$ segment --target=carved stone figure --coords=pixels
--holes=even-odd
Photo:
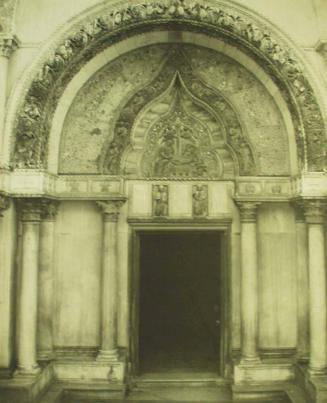
[[[199,217],[204,217],[208,215],[208,186],[204,184],[199,184],[201,185],[194,185],[192,194],[193,196],[193,215]]]
[[[168,185],[153,185],[152,193],[153,199],[153,215],[156,217],[167,217],[168,215]]]

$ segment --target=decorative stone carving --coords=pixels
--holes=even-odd
[[[18,42],[17,38],[12,36],[13,37],[4,36],[0,34],[0,56],[7,57],[5,58],[10,58],[11,54],[16,50],[18,46]]]
[[[20,209],[20,217],[21,221],[26,222],[38,222],[41,220],[42,208],[42,203],[41,199],[37,198],[21,198],[23,199],[18,199],[18,201]]]
[[[219,147],[211,140],[214,136],[209,132],[204,123],[187,113],[184,104],[191,102],[206,105],[211,114],[215,114],[215,120],[223,121],[227,135],[227,142],[238,158],[240,174],[255,175],[255,164],[253,154],[249,144],[242,131],[242,127],[234,110],[221,95],[203,83],[201,79],[195,76],[180,47],[173,47],[157,77],[148,85],[133,95],[123,108],[116,123],[113,139],[100,162],[104,173],[115,175],[120,174],[122,156],[130,146],[131,140],[131,132],[138,114],[155,98],[168,91],[172,92],[170,111],[152,125],[147,135],[147,143],[142,163],[144,176],[149,177],[220,177],[218,157],[213,150]],[[223,138],[217,138],[217,143],[222,142]],[[226,154],[228,147],[222,150]],[[214,123],[218,128],[221,123]],[[184,102],[182,98],[188,98]]]
[[[257,216],[257,212],[258,206],[262,203],[255,201],[236,201],[236,203],[239,209],[241,222],[256,222]]]
[[[16,0],[2,0],[0,3],[0,32],[9,33],[12,31],[13,27],[14,12],[15,8]]]
[[[58,212],[59,202],[60,201],[46,199],[42,199],[41,204],[42,211],[41,213],[41,217],[43,221],[55,221]]]
[[[196,185],[193,185],[192,193],[193,199],[193,216],[198,217],[206,217],[208,214],[208,185],[204,184],[200,184]]]
[[[132,5],[124,3],[117,5],[107,13],[102,11],[101,17],[88,22],[64,40],[42,68],[29,89],[18,117],[16,129],[16,143],[14,151],[14,162],[16,167],[33,168],[44,167],[46,162],[46,151],[49,132],[56,105],[68,82],[81,66],[106,47],[126,36],[151,29],[161,29],[161,26],[177,21],[180,27],[197,31],[204,30],[209,34],[231,41],[254,57],[268,73],[273,76],[292,112],[294,126],[298,129],[297,134],[298,152],[300,161],[307,159],[309,171],[323,171],[326,164],[326,153],[324,123],[318,104],[303,68],[289,49],[274,38],[267,28],[252,22],[248,16],[238,15],[228,9],[222,9],[217,6],[189,3],[174,0],[150,2],[146,2]],[[40,116],[35,123],[35,131],[24,131],[28,124],[28,116],[25,112],[26,106],[30,104],[33,97],[41,108]],[[36,152],[31,152],[26,143],[29,138],[35,143]],[[307,155],[305,151],[304,142],[307,147]],[[296,112],[298,107],[301,115]]]
[[[153,185],[152,189],[153,205],[153,216],[158,217],[167,217],[168,215],[168,203],[169,199],[168,192],[168,185]]]
[[[120,199],[118,200],[100,201],[96,201],[96,203],[101,210],[102,210],[104,221],[108,221],[117,222],[119,217],[121,207],[122,207],[126,200],[124,199]]]
[[[303,200],[302,203],[304,211],[304,215],[307,223],[312,224],[324,224],[327,203],[326,200],[322,199],[313,199],[311,200]]]
[[[3,213],[9,206],[9,198],[5,196],[0,194],[0,217],[4,216],[3,215]]]

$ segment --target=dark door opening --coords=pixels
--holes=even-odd
[[[191,232],[174,231],[170,232],[140,233],[140,240],[139,334],[139,373],[156,372],[163,372],[172,370],[213,372],[218,373],[220,368],[220,324],[222,311],[220,293],[220,236],[218,232],[203,231]]]

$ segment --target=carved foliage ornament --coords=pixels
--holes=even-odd
[[[298,152],[300,161],[306,157],[309,171],[322,171],[326,163],[326,152],[324,126],[322,115],[312,89],[299,63],[288,49],[278,42],[266,28],[253,23],[247,16],[236,15],[234,11],[227,10],[214,6],[179,0],[161,0],[130,5],[125,2],[92,21],[87,23],[62,42],[41,69],[32,83],[19,113],[16,126],[16,142],[14,150],[14,166],[21,168],[45,168],[48,137],[54,112],[59,99],[69,81],[87,61],[107,47],[127,36],[144,31],[158,29],[163,25],[175,22],[174,29],[185,29],[199,31],[204,30],[210,35],[217,35],[231,41],[237,46],[243,49],[258,61],[267,72],[274,77],[275,81],[279,85],[292,113],[294,125],[297,131]],[[305,155],[304,141],[306,144],[307,155]]]
[[[3,213],[9,206],[9,198],[1,194],[0,195],[0,217],[4,216],[3,215]]]

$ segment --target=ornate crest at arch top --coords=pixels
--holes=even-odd
[[[149,178],[215,178],[230,177],[238,174],[245,175],[256,175],[255,159],[250,145],[243,131],[237,115],[233,108],[223,96],[210,87],[194,74],[181,48],[175,45],[169,52],[157,76],[144,88],[140,90],[130,98],[122,109],[115,126],[112,140],[103,151],[99,168],[102,173],[113,175],[133,175]]]

